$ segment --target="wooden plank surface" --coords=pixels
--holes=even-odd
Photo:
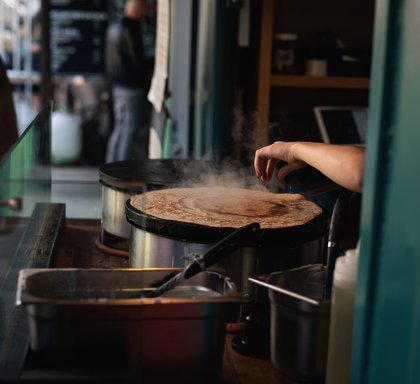
[[[18,380],[23,366],[29,342],[29,331],[27,317],[24,308],[15,305],[18,276],[21,269],[26,268],[47,268],[51,259],[58,234],[64,222],[65,214],[65,204],[55,204],[37,203],[31,217],[19,243],[7,273],[1,286],[0,299],[0,381],[13,381]]]
[[[242,355],[233,350],[231,345],[232,339],[236,336],[233,334],[227,334],[226,339],[223,364],[222,379],[222,384],[249,384],[253,383],[264,384],[296,384],[297,382],[292,380],[281,374],[281,372],[273,365],[268,357],[250,357]]]
[[[369,78],[353,77],[316,76],[288,75],[271,75],[270,82],[272,86],[300,88],[326,88],[349,89],[369,89],[370,83]]]

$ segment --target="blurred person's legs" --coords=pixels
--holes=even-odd
[[[124,160],[128,160],[134,158],[134,151],[139,130],[141,129],[142,119],[146,101],[146,91],[142,89],[134,89],[119,87],[113,87],[114,128],[108,142],[106,156],[106,163]]]

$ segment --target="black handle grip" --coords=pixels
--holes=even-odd
[[[252,223],[236,230],[213,246],[202,255],[198,256],[193,263],[188,266],[185,272],[184,276],[186,279],[191,277],[197,273],[215,264],[222,259],[230,254],[235,250],[242,246],[259,231],[260,227],[259,223]]]
[[[336,261],[340,254],[339,237],[342,230],[343,225],[343,221],[344,211],[348,203],[349,198],[349,194],[347,191],[343,191],[338,197],[335,203],[333,210],[330,224],[328,240],[327,257],[327,262],[325,276],[324,298],[331,298],[331,292]]]

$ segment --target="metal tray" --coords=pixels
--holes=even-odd
[[[180,284],[176,289],[156,298],[138,298],[144,289],[170,272],[181,270],[170,268],[147,269],[25,269],[20,271],[17,294],[17,305],[25,306],[29,319],[30,347],[34,351],[62,354],[63,358],[78,355],[110,362],[110,355],[119,360],[125,359],[128,366],[155,377],[170,376],[182,380],[209,378],[209,382],[218,379],[221,369],[226,329],[226,315],[230,306],[239,301],[239,295],[235,286],[230,279],[214,272],[202,272]]]

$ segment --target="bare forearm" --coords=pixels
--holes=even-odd
[[[364,149],[350,146],[328,145],[322,143],[302,142],[293,143],[291,150],[295,159],[302,161],[314,167],[335,182],[350,190],[354,191],[361,192],[363,184],[364,166],[365,153]]]
[[[254,162],[254,167],[256,172],[256,176],[264,182],[268,182],[271,178],[279,161],[283,161],[287,164],[281,166],[277,174],[278,182],[282,182],[288,174],[297,170],[308,164],[317,169],[336,183],[344,187],[353,191],[361,192],[363,182],[365,153],[364,149],[350,146],[342,146],[311,142],[286,142],[278,141],[270,145],[261,148],[256,151]]]

